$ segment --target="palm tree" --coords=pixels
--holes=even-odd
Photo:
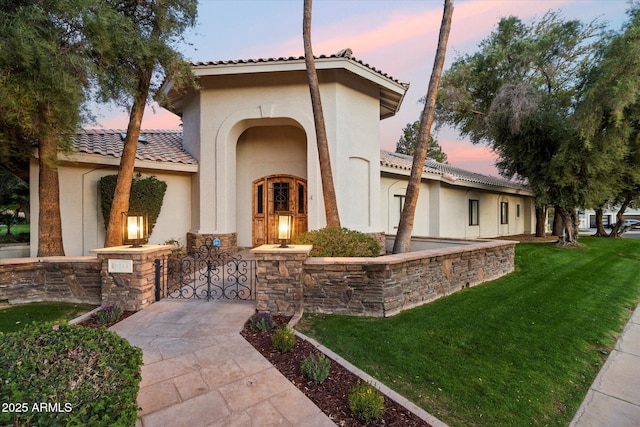
[[[422,174],[428,150],[428,141],[434,117],[434,112],[437,95],[445,59],[446,47],[450,31],[453,11],[453,0],[445,0],[437,50],[433,69],[420,122],[420,127],[413,159],[412,167],[404,204],[392,253],[403,253],[409,250]]]
[[[308,79],[315,125],[316,136],[319,158],[327,227],[340,227],[340,222],[336,196],[330,159],[329,149],[320,94],[317,74],[311,44],[311,20],[312,0],[304,0],[303,33],[304,51],[307,75]]]

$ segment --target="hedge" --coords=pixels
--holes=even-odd
[[[0,425],[29,426],[48,426],[55,425],[78,426],[135,426],[138,407],[136,401],[141,377],[142,351],[114,333],[104,328],[90,328],[68,325],[34,324],[21,331],[0,335]]]

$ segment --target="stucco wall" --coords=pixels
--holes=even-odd
[[[117,174],[117,169],[113,167],[87,164],[63,162],[58,169],[59,173],[63,242],[66,256],[85,256],[91,254],[89,250],[104,247],[105,227],[99,205],[98,181],[103,176]],[[159,244],[171,238],[180,238],[183,243],[187,232],[190,228],[191,182],[190,174],[184,173],[136,169],[136,172],[141,172],[143,177],[154,176],[168,184],[161,212],[148,242],[154,244]],[[31,224],[38,224],[38,196],[37,161],[33,160],[31,167]],[[31,257],[37,254],[38,232],[31,232]]]
[[[238,155],[246,155],[243,148],[237,149],[236,144],[243,137],[260,138],[252,129],[263,129],[267,126],[293,126],[299,128],[306,137],[306,150],[301,169],[306,171],[308,197],[308,228],[313,229],[325,226],[321,180],[308,85],[304,70],[286,72],[245,75],[215,75],[202,77],[197,109],[193,108],[185,113],[200,114],[199,129],[193,127],[185,128],[189,141],[199,138],[200,150],[199,154],[200,170],[197,176],[200,199],[191,203],[195,213],[194,231],[201,233],[215,233],[238,232],[241,243],[248,239],[242,236],[247,214],[236,210],[244,205],[240,197],[246,200],[247,184]],[[319,72],[325,121],[330,147],[335,186],[338,190],[338,203],[343,225],[367,232],[380,232],[378,204],[379,200],[379,134],[380,104],[378,88],[360,78],[353,78],[343,70],[325,70]],[[287,174],[292,165],[288,165],[272,172]],[[185,103],[190,106],[191,98]]]
[[[454,185],[434,179],[422,182],[414,226],[413,234],[420,236],[459,238],[488,238],[534,232],[535,228],[535,217],[532,197],[516,194],[472,188],[461,185]],[[393,176],[385,173],[381,180],[381,216],[387,234],[396,234],[400,213],[400,199],[394,196],[406,194],[408,177],[400,175]],[[471,199],[479,201],[479,225],[469,225],[469,203]],[[500,202],[507,202],[509,209],[508,224],[500,224]],[[516,215],[520,204],[520,216]]]

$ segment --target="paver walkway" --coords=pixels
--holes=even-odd
[[[138,403],[141,408],[137,425],[145,427],[168,426],[328,426],[335,425],[325,414],[291,383],[239,334],[245,322],[254,312],[255,304],[244,302],[213,302],[169,300],[165,299],[146,308],[110,328],[134,345],[142,348],[144,361]]]
[[[569,427],[640,427],[640,304],[636,309],[617,343],[615,348],[610,355],[591,386],[583,402],[571,423]]]

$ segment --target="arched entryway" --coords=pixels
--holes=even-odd
[[[252,225],[252,246],[266,244],[279,243],[277,236],[277,223],[279,215],[289,215],[293,217],[292,237],[307,231],[307,185],[306,180],[292,175],[271,175],[253,181],[252,194],[252,210],[253,214]]]

